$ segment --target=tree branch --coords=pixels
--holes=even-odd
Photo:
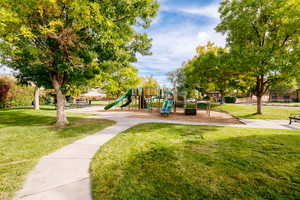
[[[271,85],[269,85],[271,84],[267,85],[263,91],[263,94],[265,94],[269,89]]]
[[[291,35],[287,34],[284,40],[281,45],[282,48],[288,40],[290,36]]]
[[[113,22],[117,22],[122,20],[126,18],[126,17],[130,17],[127,15],[123,15],[125,16],[118,17],[120,18],[112,19]]]
[[[252,25],[253,29],[254,29],[259,40],[259,43],[261,47],[261,41],[260,34],[257,28],[253,23]]]

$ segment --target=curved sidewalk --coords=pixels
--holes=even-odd
[[[16,194],[15,199],[20,200],[91,200],[90,188],[89,167],[91,160],[96,152],[98,151],[99,147],[121,132],[139,123],[135,120],[114,120],[118,122],[113,126],[107,128],[93,135],[88,136],[62,148],[42,158],[34,169],[28,176],[22,189]]]
[[[109,112],[96,115],[90,118],[99,118],[110,119],[116,121],[116,124],[92,135],[79,140],[72,144],[66,146],[42,158],[34,169],[28,176],[22,190],[17,193],[15,199],[20,200],[91,200],[90,186],[89,167],[91,160],[100,147],[118,134],[137,124],[154,122],[182,124],[199,125],[222,126],[253,128],[296,129],[293,127],[288,125],[288,121],[266,120],[244,120],[246,124],[241,125],[216,124],[165,120],[132,118],[128,118],[128,116],[132,116],[132,113],[123,113]]]

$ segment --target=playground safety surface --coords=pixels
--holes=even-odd
[[[132,116],[128,116],[128,118],[132,118],[151,119],[172,120],[177,121],[201,122],[206,123],[213,123],[234,124],[243,124],[239,119],[227,113],[219,111],[211,111],[209,116],[206,111],[207,110],[198,110],[196,116],[188,115],[184,115],[184,110],[182,109],[178,109],[178,107],[176,113],[172,113],[168,116],[162,116],[159,112],[159,110],[154,110],[150,111],[146,110],[134,110],[122,109],[124,110],[118,109],[110,110],[110,112],[120,112],[124,111],[128,112],[132,112],[133,114]],[[103,110],[99,110],[98,112],[104,112]]]

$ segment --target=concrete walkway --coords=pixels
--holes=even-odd
[[[116,120],[118,124],[107,128],[93,135],[81,139],[70,145],[64,147],[55,152],[48,155],[42,158],[34,169],[27,178],[22,190],[17,193],[15,199],[30,200],[91,200],[90,188],[89,167],[91,160],[96,152],[98,151],[99,147],[121,132],[139,123],[137,120],[132,119],[130,120]]]
[[[221,126],[237,127],[248,128],[256,128],[277,129],[278,129],[300,130],[300,123],[294,123],[291,125],[289,125],[289,120],[279,120],[257,119],[241,119],[241,122],[245,123],[244,124],[236,125],[238,124],[233,124],[211,123],[190,122],[182,121],[167,120],[151,119],[143,119],[137,118],[136,120],[140,121],[140,123],[149,122],[156,122],[177,123],[183,124],[200,125]],[[69,111],[74,112],[84,113],[95,114],[97,119],[98,118],[108,118],[113,120],[116,119],[121,118],[125,118],[129,116],[139,115],[144,115],[140,113],[128,112],[94,112],[96,111],[103,110],[105,106],[98,106],[96,107],[91,107],[80,109],[69,110]]]
[[[128,116],[132,116],[134,113],[122,112],[107,112],[99,113],[98,114],[90,117],[93,118],[110,119],[116,121],[116,125],[107,128],[93,135],[86,137],[60,149],[57,151],[42,158],[34,169],[27,178],[22,190],[17,193],[15,199],[20,200],[91,200],[90,186],[89,167],[91,160],[100,147],[101,146],[118,134],[131,127],[138,124],[154,122],[182,124],[199,125],[224,126],[250,128],[262,128],[285,129],[300,129],[300,127],[296,125],[289,126],[287,120],[243,120],[245,124],[238,125],[202,123],[152,119],[128,118]],[[101,109],[101,107],[95,108],[85,109],[69,110],[75,112],[94,113],[93,109]]]
[[[253,128],[258,128],[275,129],[281,129],[296,130],[300,130],[300,124],[298,123],[292,123],[292,125],[289,125],[289,120],[277,120],[259,119],[241,119],[241,120],[245,125],[246,127]]]

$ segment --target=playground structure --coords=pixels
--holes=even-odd
[[[121,110],[126,107],[130,110],[137,111],[147,110],[151,113],[155,108],[159,108],[160,114],[164,116],[168,116],[172,113],[177,113],[177,107],[187,109],[187,100],[186,96],[187,96],[185,92],[179,92],[175,89],[163,88],[153,88],[150,87],[146,88],[133,88],[129,89],[127,93],[123,95],[116,100],[106,106],[104,110],[108,110],[116,106],[120,105]],[[195,102],[195,108],[197,111],[197,102]],[[209,108],[210,110],[210,106],[206,106]]]
[[[129,111],[133,109],[138,110],[146,110],[153,111],[153,106],[157,106],[161,107],[161,114],[165,115],[169,115],[172,111],[173,106],[175,101],[174,97],[174,93],[177,91],[166,88],[152,88],[148,87],[150,88],[133,88],[129,89],[127,93],[123,95],[116,100],[105,107],[105,110],[108,110],[117,105],[121,104],[121,108],[129,107]],[[176,109],[175,107],[175,111],[176,113]]]

